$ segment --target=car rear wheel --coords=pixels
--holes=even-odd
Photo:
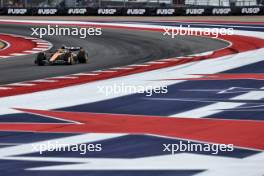
[[[88,57],[87,53],[83,50],[82,50],[80,51],[79,51],[77,55],[77,59],[79,63],[87,63]]]

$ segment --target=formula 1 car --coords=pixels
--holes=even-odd
[[[70,47],[62,46],[61,48],[56,50],[57,51],[39,52],[35,60],[35,64],[39,65],[37,66],[54,65],[72,65],[80,63],[81,64],[87,63],[88,57],[88,55],[86,51],[81,47]]]

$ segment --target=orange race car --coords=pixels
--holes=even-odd
[[[51,51],[47,52],[39,52],[35,60],[35,64],[40,65],[38,66],[51,65],[61,65],[59,64],[66,65],[72,65],[80,63],[87,63],[88,59],[88,55],[86,51],[81,47],[70,47],[62,46],[62,47],[58,49],[54,52]]]

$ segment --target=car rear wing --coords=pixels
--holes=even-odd
[[[64,48],[70,51],[77,51],[83,48],[81,47],[66,47]]]

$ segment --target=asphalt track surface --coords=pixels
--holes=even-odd
[[[89,52],[89,62],[90,63],[70,66],[53,66],[37,67],[33,62],[36,55],[30,55],[14,57],[0,60],[0,85],[44,78],[55,76],[60,76],[82,72],[91,71],[132,64],[137,64],[149,61],[198,53],[209,51],[221,48],[227,46],[227,43],[219,40],[204,37],[184,36],[178,36],[173,39],[168,36],[163,36],[163,34],[159,32],[138,31],[123,29],[102,29],[102,36],[89,36],[85,39],[80,39],[80,36],[46,36],[42,38],[50,42],[54,45],[54,48],[58,48],[63,45],[70,46],[82,46]],[[0,24],[0,33],[17,34],[19,35],[30,36],[32,32],[31,27],[38,27],[36,26],[6,24]]]

